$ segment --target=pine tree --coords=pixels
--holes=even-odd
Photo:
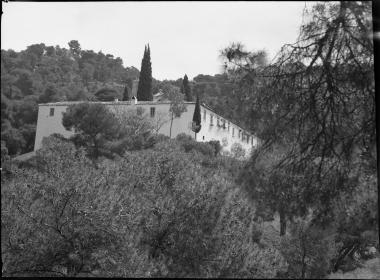
[[[140,74],[139,79],[139,83],[137,93],[137,99],[140,101],[151,101],[153,100],[152,87],[152,70],[150,56],[150,48],[148,43],[148,46],[145,46],[144,55],[142,61]]]
[[[185,101],[192,101],[191,90],[189,84],[188,78],[186,74],[185,75],[183,80],[182,89],[182,93],[185,94]]]
[[[124,89],[123,96],[123,101],[129,101],[130,99],[128,86],[126,85]]]
[[[198,133],[200,131],[201,127],[201,115],[199,99],[199,95],[197,95],[195,107],[194,111],[193,118],[192,130],[196,133]]]

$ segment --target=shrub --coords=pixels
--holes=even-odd
[[[65,128],[69,130],[74,130],[75,133],[72,138],[75,144],[86,148],[89,157],[96,159],[101,155],[106,148],[106,143],[115,139],[117,139],[120,129],[114,114],[103,104],[85,102],[87,103],[82,103],[71,105],[68,108],[63,114],[62,123]]]
[[[95,97],[100,101],[113,101],[116,99],[122,100],[122,94],[117,91],[117,90],[109,88],[102,88],[95,93]]]
[[[189,135],[184,133],[181,133],[176,136],[176,140],[180,142],[190,141],[194,139]]]
[[[247,198],[237,189],[229,191],[225,200],[225,204],[221,210],[219,221],[215,231],[218,238],[216,240],[218,249],[216,254],[219,261],[214,264],[215,268],[214,274],[207,277],[230,278],[274,278],[277,274],[286,270],[286,262],[277,249],[268,247],[263,247],[255,242],[262,233],[260,227],[254,221],[254,209]]]
[[[259,229],[253,219],[253,209],[247,198],[233,183],[228,173],[223,171],[223,165],[215,158],[216,168],[203,168],[198,159],[204,156],[199,153],[186,153],[178,141],[170,139],[156,144],[152,148],[139,151],[127,151],[124,155],[113,160],[106,159],[99,163],[98,169],[93,168],[82,149],[78,149],[69,141],[51,137],[45,139],[42,148],[36,155],[37,167],[23,170],[2,185],[2,256],[4,261],[3,270],[4,275],[19,275],[43,272],[43,276],[159,277],[273,277],[284,268],[284,261],[278,251],[258,246],[253,240],[257,238]]]
[[[369,175],[362,173],[359,178],[356,188],[352,193],[347,193],[341,196],[335,201],[333,210],[331,214],[335,220],[333,224],[337,229],[338,234],[337,241],[343,244],[338,257],[334,260],[334,270],[345,267],[346,270],[350,268],[354,270],[357,264],[353,261],[356,252],[365,257],[366,248],[372,246],[378,246],[378,231],[377,180],[375,175]]]
[[[290,235],[287,235],[282,238],[280,248],[282,254],[289,265],[286,275],[291,278],[303,279],[308,278],[323,278],[332,270],[331,261],[337,255],[338,249],[338,244],[335,243],[335,235],[328,231],[320,229],[301,219],[290,226]]]
[[[222,148],[222,147],[219,141],[214,141],[215,140],[207,142],[214,148],[214,155],[217,156],[220,152]]]
[[[179,141],[181,146],[184,150],[184,151],[188,153],[193,151],[194,152],[198,152],[203,155],[207,157],[211,157],[215,156],[215,147],[213,146],[208,142],[209,143],[204,143],[195,141],[192,137],[183,133],[184,134],[181,134],[177,135],[176,140]]]
[[[162,142],[168,141],[170,138],[170,137],[163,134],[158,134],[156,135],[155,136],[155,142],[156,144]]]
[[[231,152],[234,157],[237,158],[241,159],[245,157],[245,151],[240,143],[236,143],[232,144],[231,148]]]
[[[102,174],[98,171],[92,168],[83,151],[77,150],[73,144],[54,138],[46,138],[42,149],[37,152],[37,169],[23,169],[18,171],[16,176],[12,180],[6,181],[2,190],[2,230],[9,243],[2,242],[2,247],[6,248],[2,255],[4,262],[3,270],[6,275],[32,275],[37,272],[41,275],[74,276],[81,272],[95,270],[96,267],[106,270],[101,263],[108,258],[115,258],[123,237],[117,233],[112,225],[113,219],[112,213],[104,206],[110,198],[107,193]],[[105,250],[106,255],[102,254]]]

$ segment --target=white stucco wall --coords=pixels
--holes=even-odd
[[[257,146],[257,140],[254,136],[252,143],[251,136],[249,142],[243,141],[241,135],[239,139],[239,130],[244,131],[244,130],[226,119],[226,129],[217,126],[217,118],[224,119],[205,107],[201,105],[202,128],[196,136],[196,141],[204,142],[214,140],[219,140],[224,150],[229,151],[233,143],[240,143],[245,150],[247,157],[252,147]],[[73,131],[67,131],[62,124],[62,113],[65,112],[68,106],[77,102],[62,102],[58,103],[39,104],[38,117],[34,150],[38,150],[41,146],[42,139],[54,133],[59,133],[66,137],[73,135]],[[163,123],[162,127],[159,129],[159,133],[169,136],[170,132],[170,122],[169,103],[141,102],[136,105],[131,102],[101,102],[110,108],[113,112],[132,111],[137,112],[138,107],[143,108],[144,114],[155,123]],[[182,114],[180,118],[173,119],[172,133],[171,137],[175,138],[178,134],[183,133],[190,135],[194,139],[196,134],[191,130],[191,126],[195,105],[193,101],[186,103],[187,111]],[[155,116],[151,119],[150,111],[153,106],[155,109]],[[54,108],[54,113],[51,117],[50,112],[51,108]],[[211,116],[213,116],[213,125],[211,125]],[[231,134],[234,128],[234,136]],[[231,124],[228,130],[228,123]],[[224,147],[223,143],[228,143]]]
[[[66,137],[69,137],[74,134],[74,132],[66,130],[62,124],[62,113],[66,111],[67,106],[57,105],[48,106],[44,104],[40,104],[38,111],[38,116],[35,141],[34,150],[35,151],[41,148],[42,142],[43,137],[46,137],[54,133],[59,133]],[[54,115],[50,117],[50,109],[54,107]]]
[[[34,149],[35,151],[41,148],[42,139],[54,133],[59,133],[66,137],[70,137],[75,132],[66,130],[62,124],[62,115],[70,104],[75,104],[75,102],[64,102],[60,103],[56,103],[40,104],[39,107],[35,142]],[[170,135],[170,123],[171,115],[169,112],[170,103],[158,103],[148,102],[149,104],[138,103],[137,105],[127,102],[102,102],[115,112],[124,111],[130,111],[137,112],[137,108],[143,108],[143,114],[154,123],[163,123],[158,132],[168,136]],[[172,126],[172,138],[175,138],[178,134],[183,133],[190,135],[194,138],[194,133],[191,129],[191,125],[195,104],[189,102],[186,106],[187,111],[183,113],[180,118],[174,118]],[[155,117],[151,118],[150,115],[150,108],[155,107]],[[53,108],[55,113],[51,116],[49,111]],[[157,121],[159,117],[162,121]]]
[[[235,143],[239,143],[246,151],[247,157],[251,151],[257,144],[257,138],[252,135],[249,136],[249,143],[247,143],[246,138],[243,142],[242,135],[243,132],[247,133],[245,130],[228,120],[220,116],[214,112],[203,106],[201,106],[202,127],[200,131],[197,136],[197,141],[203,141],[219,140],[222,146],[223,146],[223,150],[230,151],[231,147]],[[222,127],[223,121],[224,119],[226,123],[225,128]],[[218,117],[220,126],[217,125]],[[213,119],[211,126],[211,115]],[[239,138],[239,129],[241,133]]]

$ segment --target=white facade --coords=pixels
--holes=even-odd
[[[224,151],[230,151],[231,147],[234,143],[240,143],[246,151],[246,156],[257,144],[257,138],[240,127],[217,114],[207,107],[201,104],[201,130],[195,135],[191,128],[193,115],[195,107],[195,102],[185,102],[187,111],[183,113],[180,118],[175,118],[173,121],[171,137],[175,138],[178,134],[185,133],[200,142],[204,142],[214,140],[218,140],[222,146]],[[158,130],[158,132],[168,136],[170,135],[170,115],[169,110],[170,106],[170,102],[163,102],[145,101],[136,103],[127,101],[120,101],[118,102],[97,102],[104,104],[116,113],[124,111],[141,112],[149,119]],[[59,102],[55,103],[39,104],[38,119],[37,124],[34,150],[41,148],[42,139],[54,133],[62,134],[65,137],[70,137],[75,132],[66,130],[62,124],[62,115],[66,110],[68,106],[82,102]]]
[[[237,125],[215,113],[209,108],[205,106],[201,105],[201,123],[202,127],[200,131],[197,135],[197,141],[206,142],[204,141],[218,140],[222,146],[224,151],[230,151],[233,144],[237,143],[241,144],[245,151],[247,156],[251,150],[257,146],[258,142],[257,138],[253,135]]]

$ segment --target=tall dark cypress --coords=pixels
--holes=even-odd
[[[126,85],[124,89],[123,96],[123,101],[129,101],[130,99],[128,85]]]
[[[199,95],[197,94],[195,107],[194,111],[193,118],[192,130],[196,133],[198,133],[200,131],[201,127],[201,115],[199,99]]]
[[[148,46],[145,46],[144,55],[142,61],[140,74],[139,79],[139,83],[137,93],[137,100],[142,101],[152,101],[153,99],[152,88],[152,71],[150,55],[150,48],[148,43]]]
[[[182,89],[183,93],[185,96],[185,101],[192,101],[191,90],[189,84],[188,78],[186,74],[185,75],[183,81]]]

